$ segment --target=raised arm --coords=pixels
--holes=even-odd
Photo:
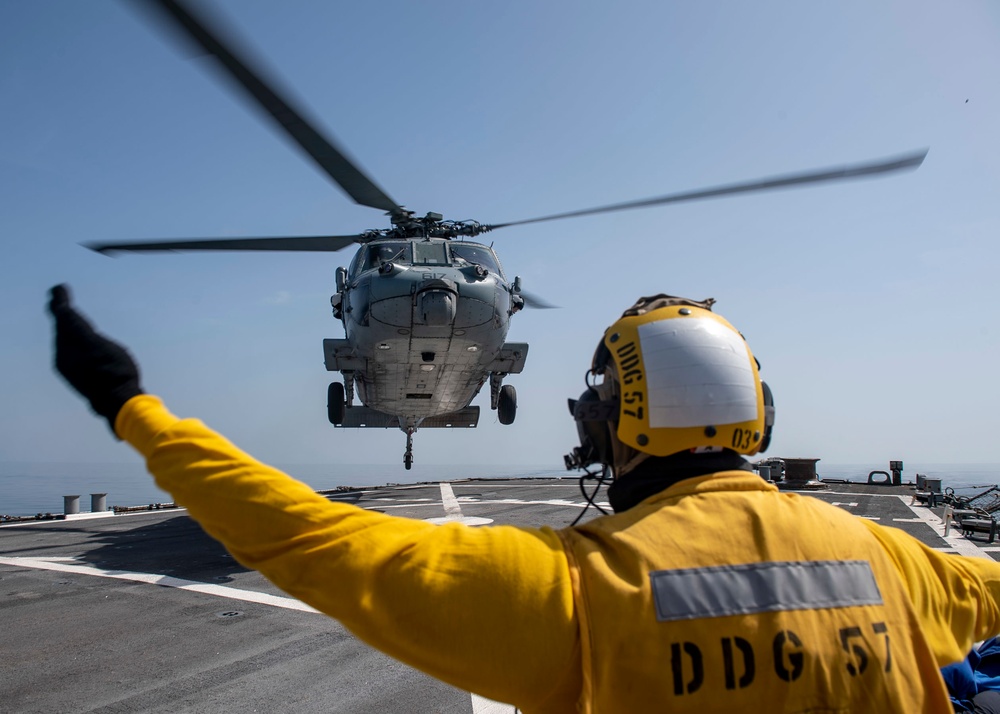
[[[305,485],[251,457],[197,420],[175,418],[157,397],[142,393],[135,362],[122,347],[98,334],[70,304],[67,291],[56,288],[51,305],[56,321],[56,368],[141,455],[158,483],[243,565],[258,570],[286,592],[338,620],[367,643],[453,685],[530,710],[556,711],[575,700],[580,686],[580,653],[567,558],[557,536],[550,530],[509,527],[471,528],[456,523],[437,526],[422,521],[393,517],[325,499]]]

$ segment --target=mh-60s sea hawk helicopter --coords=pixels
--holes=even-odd
[[[920,166],[927,150],[879,161],[794,174],[497,224],[447,220],[432,211],[420,218],[389,197],[296,107],[261,72],[231,37],[224,38],[219,22],[210,22],[179,0],[140,0],[139,4],[154,7],[202,51],[212,56],[234,82],[356,203],[387,212],[392,226],[355,235],[279,237],[90,244],[90,248],[102,253],[213,250],[262,251],[334,251],[361,244],[349,268],[336,269],[336,292],[331,299],[334,316],[343,322],[346,338],[323,341],[326,369],[341,372],[342,381],[330,384],[327,403],[329,421],[339,427],[399,427],[407,436],[404,464],[408,470],[413,462],[412,435],[420,428],[478,426],[479,407],[470,404],[487,381],[490,386],[490,405],[503,425],[514,422],[517,404],[514,386],[502,384],[505,376],[522,372],[529,345],[505,342],[512,316],[524,307],[553,307],[523,290],[519,276],[509,281],[491,247],[470,239],[503,227],[742,193],[871,176]]]
[[[505,342],[510,317],[531,300],[521,293],[519,277],[508,283],[491,247],[434,235],[434,227],[441,224],[441,215],[430,214],[424,218],[430,225],[421,239],[379,236],[358,251],[349,269],[337,269],[337,292],[331,299],[335,314],[344,324],[346,339],[324,339],[326,369],[341,371],[344,381],[331,383],[328,392],[328,417],[337,426],[399,427],[408,435],[403,465],[409,470],[412,463],[412,435],[420,427],[476,427],[479,419],[479,407],[469,405],[489,378],[491,407],[502,424],[513,424],[517,405],[514,386],[501,384],[505,375],[522,372],[529,345]],[[353,406],[355,385],[365,406]]]

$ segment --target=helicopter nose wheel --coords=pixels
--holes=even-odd
[[[404,466],[406,470],[410,470],[413,462],[412,443],[413,429],[408,429],[406,433],[407,435],[406,448],[403,459]]]

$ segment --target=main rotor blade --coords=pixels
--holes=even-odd
[[[343,150],[338,147],[332,139],[323,136],[306,117],[303,111],[294,107],[287,98],[282,97],[277,83],[273,81],[265,82],[258,62],[250,62],[251,53],[231,36],[225,37],[219,22],[213,28],[204,15],[196,16],[186,4],[177,0],[141,0],[145,3],[157,5],[176,22],[176,26],[207,53],[213,56],[228,73],[283,130],[358,204],[396,213],[403,209],[348,159]]]
[[[899,157],[864,163],[780,176],[646,199],[549,215],[530,219],[490,225],[490,230],[499,228],[595,214],[627,210],[742,193],[771,190],[799,185],[848,180],[916,168],[920,166],[929,150],[925,149]]]
[[[166,241],[123,243],[86,243],[86,247],[103,254],[122,252],[208,251],[295,251],[328,252],[338,251],[355,243],[365,243],[365,237],[361,235],[351,236],[323,236],[277,237]]]

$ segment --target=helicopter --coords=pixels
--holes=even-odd
[[[499,228],[801,185],[864,178],[918,167],[926,155],[926,149],[887,159],[786,175],[501,223],[446,220],[441,213],[429,212],[421,217],[393,199],[346,156],[345,151],[289,100],[287,92],[266,77],[251,52],[236,42],[220,21],[180,0],[134,0],[215,61],[234,84],[249,96],[252,105],[272,121],[355,203],[385,212],[391,226],[352,235],[292,236],[219,239],[188,239],[86,244],[98,253],[177,251],[293,251],[332,252],[358,245],[350,266],[336,269],[336,291],[330,299],[333,316],[342,323],[345,337],[323,339],[325,368],[342,376],[327,389],[327,418],[335,428],[399,428],[407,435],[403,463],[408,471],[413,464],[413,436],[420,428],[475,428],[481,411],[472,402],[488,382],[491,408],[502,425],[515,422],[518,394],[504,379],[524,370],[529,344],[506,341],[512,317],[525,307],[552,308],[551,304],[524,289],[519,275],[509,280],[492,246],[474,239]]]

